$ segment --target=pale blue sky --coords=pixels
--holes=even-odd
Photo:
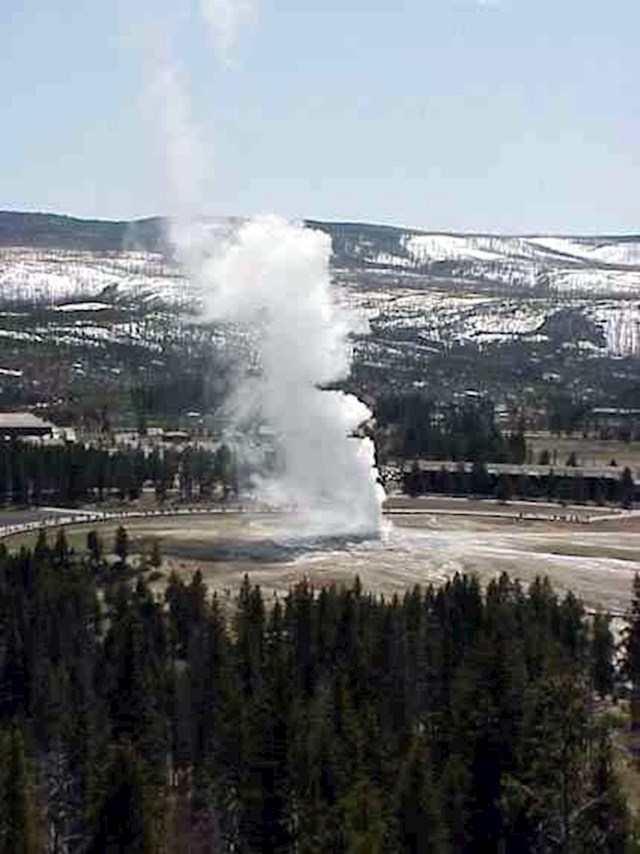
[[[386,222],[435,229],[525,232],[640,232],[640,3],[636,0],[484,0],[262,0],[258,20],[242,31],[230,68],[218,63],[208,46],[195,3],[159,0],[1,0],[0,9],[2,99],[0,103],[0,208],[56,211],[76,215],[119,218],[171,213],[174,207],[159,144],[161,126],[145,94],[145,59],[141,44],[156,32],[145,23],[160,19],[169,22],[174,54],[181,68],[215,180],[206,182],[206,213],[243,215],[273,210],[287,216]],[[164,14],[162,4],[184,9]]]

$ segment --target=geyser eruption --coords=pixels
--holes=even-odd
[[[272,429],[276,467],[266,467],[255,479],[255,491],[260,499],[295,509],[295,534],[302,537],[367,536],[379,534],[383,491],[378,482],[372,442],[355,434],[372,413],[354,396],[325,388],[348,375],[351,356],[349,334],[357,326],[348,312],[333,303],[329,270],[330,238],[322,233],[272,216],[253,219],[225,234],[212,234],[196,213],[203,208],[201,188],[204,161],[179,75],[167,49],[154,51],[156,105],[165,119],[164,135],[174,204],[173,240],[180,256],[204,298],[206,318],[241,325],[255,347],[260,376],[239,375],[235,397],[243,416],[235,422],[241,428],[249,413]],[[255,15],[254,0],[200,0],[204,23],[219,56],[226,62],[242,25]]]
[[[347,376],[352,355],[347,335],[356,327],[348,312],[334,303],[329,272],[330,238],[325,234],[271,215],[248,221],[229,237],[208,247],[204,238],[193,239],[189,246],[182,240],[189,266],[202,291],[207,319],[237,323],[247,330],[258,353],[260,376],[240,378],[238,395],[273,431],[278,467],[276,474],[257,476],[255,486],[259,499],[295,507],[296,532],[308,536],[377,535],[380,528],[383,491],[377,479],[372,441],[355,435],[360,425],[372,416],[368,408],[353,395],[321,388]]]

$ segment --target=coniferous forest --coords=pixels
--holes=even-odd
[[[100,502],[111,497],[126,501],[139,499],[145,486],[153,487],[156,500],[161,503],[173,492],[186,500],[209,498],[220,492],[226,496],[237,493],[238,467],[233,454],[225,444],[214,451],[188,446],[181,450],[156,448],[147,453],[140,449],[108,449],[91,447],[78,443],[61,445],[41,446],[15,441],[0,441],[0,506],[7,504],[19,506],[40,505],[47,502],[72,506],[80,502]]]
[[[504,575],[482,590],[474,576],[457,576],[440,587],[413,590],[388,600],[365,592],[356,579],[352,587],[315,590],[303,583],[281,599],[267,599],[246,578],[235,601],[209,594],[198,572],[186,582],[172,575],[162,592],[152,592],[144,573],[130,565],[126,533],[121,528],[115,544],[105,544],[92,532],[85,551],[72,552],[62,531],[49,543],[42,531],[34,548],[13,554],[0,547],[0,852],[17,852],[493,852],[623,852],[635,850],[631,818],[615,770],[611,696],[625,684],[640,682],[640,581],[618,667],[609,620],[603,615],[589,616],[571,593],[560,599],[543,578],[526,589]]]

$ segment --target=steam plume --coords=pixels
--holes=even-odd
[[[190,156],[202,150],[188,116],[188,101],[175,67],[167,59],[168,51],[158,64],[159,90],[164,93],[165,138],[175,201],[172,236],[180,256],[204,298],[206,318],[240,324],[255,343],[261,373],[257,380],[244,374],[238,378],[236,396],[250,413],[272,428],[277,464],[275,471],[256,478],[255,488],[260,499],[296,507],[301,531],[309,535],[375,534],[380,528],[382,490],[377,481],[373,444],[353,434],[372,414],[355,396],[321,389],[348,375],[351,355],[348,336],[356,321],[334,303],[329,272],[330,240],[327,235],[272,216],[255,218],[230,233],[209,231],[194,213],[202,208],[202,197],[196,199],[201,158]],[[241,24],[252,11],[249,0],[202,0],[203,14],[217,51],[227,60]]]
[[[203,253],[191,254],[192,271],[203,289],[207,318],[240,323],[253,332],[262,374],[257,382],[250,378],[240,384],[240,394],[251,401],[256,412],[272,428],[280,467],[276,475],[256,480],[259,498],[295,506],[305,533],[318,535],[351,533],[370,534],[379,530],[382,491],[377,482],[372,442],[352,435],[372,414],[355,396],[318,388],[341,379],[348,373],[351,356],[348,335],[356,320],[334,304],[329,273],[330,241],[327,235],[271,215],[249,221],[217,247],[207,259]]]
[[[229,63],[242,26],[253,19],[256,13],[256,8],[252,0],[201,0],[201,10],[210,40],[216,52],[223,62]]]

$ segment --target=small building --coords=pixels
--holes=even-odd
[[[592,422],[595,430],[612,430],[625,431],[635,434],[628,438],[634,438],[640,427],[640,409],[636,408],[604,407],[595,407],[592,412]]]
[[[0,437],[5,439],[18,438],[38,438],[52,436],[56,427],[51,423],[40,418],[29,412],[0,412]]]

